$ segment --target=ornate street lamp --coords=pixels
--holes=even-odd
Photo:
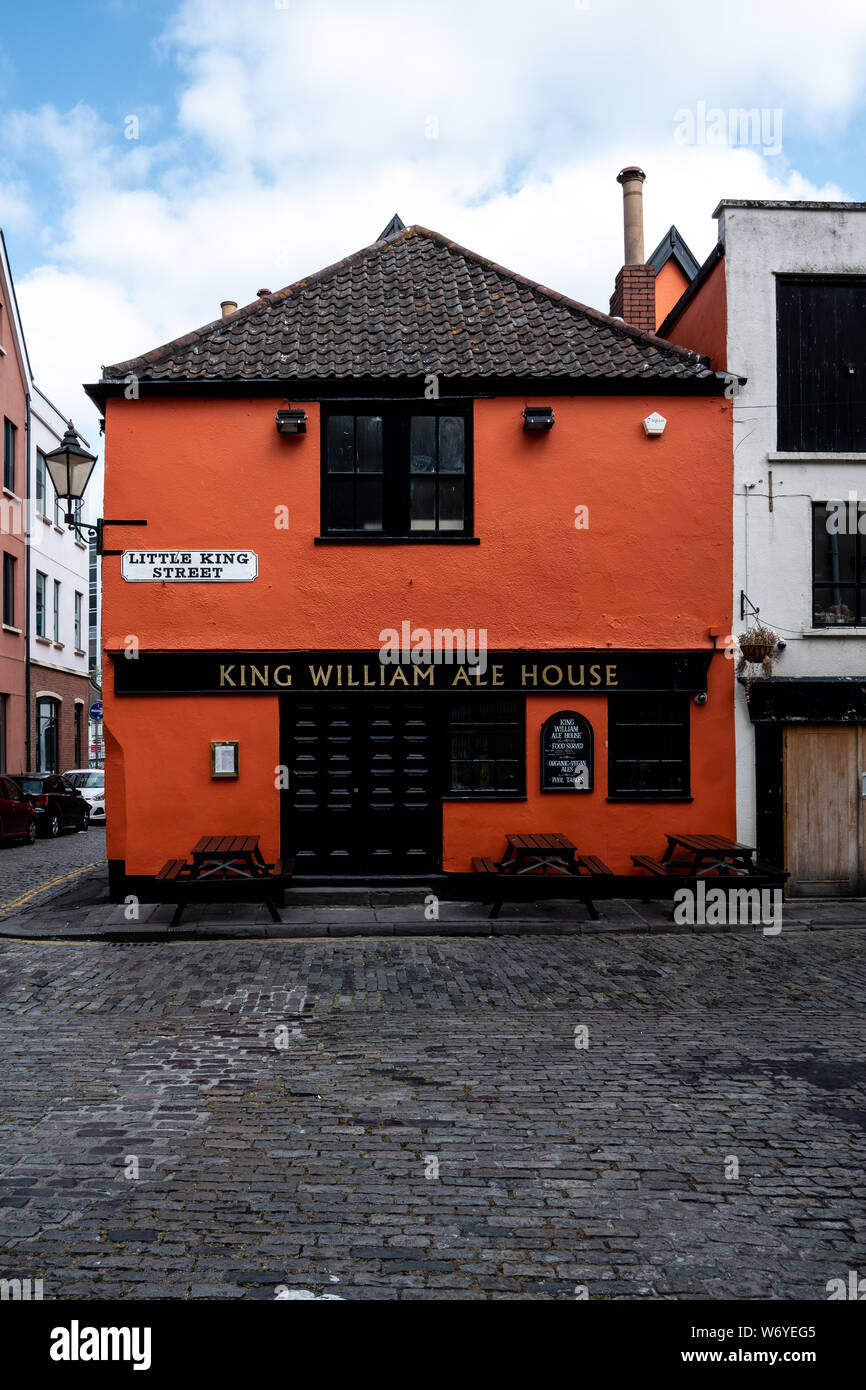
[[[65,504],[65,524],[83,541],[95,535],[97,555],[118,554],[122,552],[105,552],[103,548],[103,529],[105,525],[147,525],[144,520],[107,520],[99,517],[95,525],[79,522],[76,516],[76,506],[80,503],[96,462],[96,455],[91,454],[82,444],[70,419],[60,445],[45,456],[46,465],[58,499]]]

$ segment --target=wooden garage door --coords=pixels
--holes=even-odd
[[[786,728],[784,765],[785,831],[785,864],[791,875],[787,891],[794,896],[856,896],[864,890],[863,805],[860,795],[860,770],[866,767],[866,730],[857,725],[793,725]]]

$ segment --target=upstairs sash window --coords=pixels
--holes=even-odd
[[[470,495],[470,414],[466,408],[451,403],[433,408],[411,403],[346,410],[343,406],[324,411],[322,529],[327,536],[408,538],[418,540],[471,536]]]

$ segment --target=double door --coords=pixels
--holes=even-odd
[[[400,694],[356,693],[344,698],[324,693],[308,697],[287,695],[281,698],[281,761],[288,770],[288,785],[281,794],[282,853],[295,856],[295,874],[318,876],[384,876],[425,874],[441,867],[441,798],[435,699]]]

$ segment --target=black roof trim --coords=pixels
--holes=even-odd
[[[406,225],[396,212],[384,229],[376,239],[378,241],[382,241],[398,232],[406,229]]]
[[[653,266],[657,274],[672,257],[690,282],[699,274],[700,264],[676,228],[673,224],[645,263]]]

